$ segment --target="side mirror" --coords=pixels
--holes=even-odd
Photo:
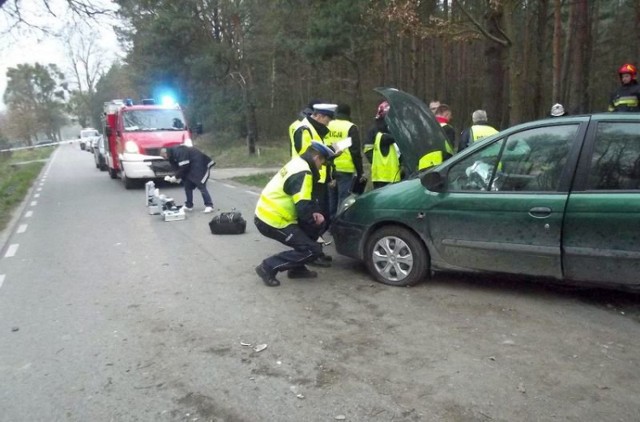
[[[434,192],[439,192],[441,193],[446,191],[445,184],[445,179],[440,172],[427,172],[421,176],[421,184],[428,190]]]
[[[197,123],[195,127],[195,130],[196,134],[201,135],[203,132],[203,127],[202,123]]]

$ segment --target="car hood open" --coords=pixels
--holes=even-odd
[[[402,162],[406,175],[410,177],[418,172],[419,159],[429,152],[439,150],[445,153],[446,136],[437,120],[426,104],[417,98],[407,93],[394,88],[376,88],[375,91],[379,93],[389,102],[390,108],[385,120],[391,133],[394,137],[402,157]]]

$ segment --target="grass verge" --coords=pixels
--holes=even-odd
[[[15,209],[22,201],[35,180],[46,163],[46,160],[51,154],[55,147],[48,147],[29,150],[22,150],[9,153],[0,154],[0,231],[4,230],[7,226],[11,219],[12,214]]]
[[[271,179],[275,173],[260,173],[251,175],[234,177],[230,180],[246,185],[260,188],[264,188]]]
[[[223,142],[214,140],[212,136],[207,134],[200,137],[195,141],[195,145],[204,152],[211,156],[216,162],[216,168],[263,167],[280,167],[287,163],[290,159],[290,147],[288,139],[277,141],[264,141],[256,144],[256,154],[249,154],[248,148],[245,142],[241,139],[231,142]]]

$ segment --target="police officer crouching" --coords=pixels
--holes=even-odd
[[[294,249],[278,253],[265,259],[255,268],[256,272],[267,286],[276,287],[281,283],[276,277],[278,272],[287,271],[289,278],[316,278],[318,273],[309,269],[304,265],[323,256],[322,245],[316,241],[319,235],[326,230],[326,223],[322,211],[313,196],[313,189],[319,177],[319,169],[327,162],[335,157],[334,151],[320,142],[312,141],[309,147],[301,156],[293,158],[273,177],[263,190],[256,206],[254,222],[260,233]]]

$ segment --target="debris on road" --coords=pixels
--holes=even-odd
[[[260,344],[256,346],[252,349],[256,352],[260,352],[264,350],[268,347],[267,344]]]
[[[243,346],[251,346],[252,344],[250,343],[240,342],[240,345]]]

